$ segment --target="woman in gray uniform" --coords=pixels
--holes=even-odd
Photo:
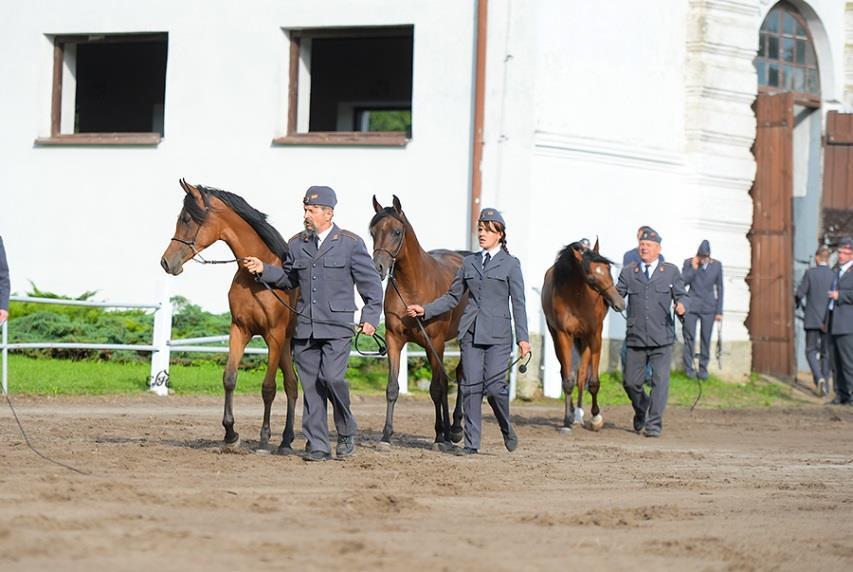
[[[458,333],[464,377],[461,381],[465,424],[464,454],[476,454],[480,448],[482,399],[485,394],[499,424],[507,450],[512,451],[517,447],[518,439],[510,423],[509,406],[509,393],[506,370],[510,360],[513,338],[510,317],[510,302],[515,325],[515,335],[521,356],[526,356],[530,352],[525,305],[524,283],[519,260],[510,255],[506,247],[505,222],[497,209],[487,208],[481,211],[478,223],[478,238],[482,251],[466,256],[447,293],[425,305],[408,305],[407,312],[410,317],[422,316],[428,320],[449,311],[458,305],[465,293],[469,294],[468,301],[459,325]]]

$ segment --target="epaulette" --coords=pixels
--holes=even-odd
[[[359,236],[356,234],[350,231],[341,229],[340,231],[339,229],[339,234],[347,237],[356,241],[361,240]]]
[[[291,237],[288,241],[289,242],[294,241],[292,240],[300,239],[304,241],[307,241],[308,237],[307,233],[305,231],[301,231]]]

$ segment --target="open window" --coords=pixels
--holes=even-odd
[[[412,135],[413,43],[415,29],[411,26],[397,27],[379,27],[290,30],[289,94],[286,136],[275,139],[275,143],[288,144],[405,145]]]
[[[35,140],[37,144],[89,144],[102,145],[119,144],[142,145],[159,143],[164,134],[164,103],[168,39],[166,33],[141,34],[58,36],[54,38],[53,78],[50,137]]]

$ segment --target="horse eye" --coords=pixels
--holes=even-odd
[[[397,229],[395,229],[394,233],[396,236],[400,236],[401,234],[401,230]]]
[[[602,272],[601,268],[597,268],[596,271],[596,273],[601,274]]]

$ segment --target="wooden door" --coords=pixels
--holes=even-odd
[[[793,276],[792,169],[793,96],[789,93],[759,95],[754,106],[757,120],[757,129],[754,151],[757,166],[755,179],[751,192],[753,200],[753,222],[749,237],[752,249],[751,266],[747,279],[750,290],[750,308],[746,323],[752,342],[752,370],[788,379],[796,375],[795,365]]]
[[[834,246],[843,236],[853,236],[853,114],[844,114],[833,111],[828,113],[824,153],[824,165],[822,207],[822,228],[824,240]]]

